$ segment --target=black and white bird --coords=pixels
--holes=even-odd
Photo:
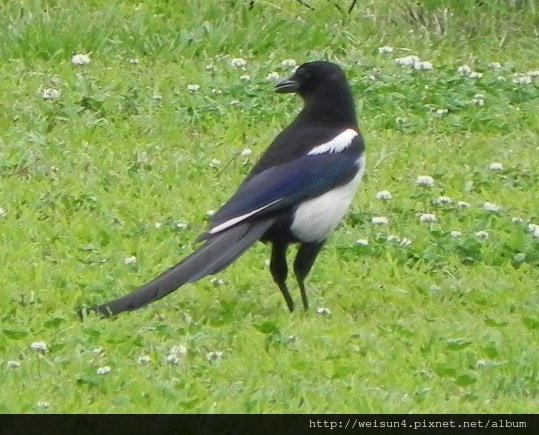
[[[178,264],[130,294],[90,309],[106,316],[137,309],[165,296],[183,285],[221,271],[233,262],[257,241],[272,243],[270,272],[283,295],[290,312],[295,308],[286,283],[288,272],[286,255],[289,244],[300,243],[293,268],[301,293],[304,309],[308,308],[305,280],[326,240],[343,218],[352,201],[365,169],[364,144],[358,126],[352,93],[342,69],[333,63],[321,61],[302,64],[290,78],[279,82],[276,86],[277,93],[297,93],[304,101],[303,109],[292,123],[278,135],[231,198],[212,217],[209,229],[198,238],[204,244]]]

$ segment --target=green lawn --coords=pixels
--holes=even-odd
[[[360,1],[348,15],[349,1],[304,0],[314,11],[295,1],[244,1],[120,2],[113,6],[103,0],[5,1],[0,8],[0,305],[0,413],[119,412],[211,413],[234,412],[350,413],[537,412],[539,389],[539,225],[539,142],[538,11],[535,1],[460,2],[456,1]],[[288,77],[292,61],[326,59],[341,64],[352,84],[367,148],[367,173],[349,216],[326,245],[309,278],[310,311],[289,313],[267,267],[269,248],[259,243],[225,272],[187,287],[146,308],[107,321],[91,315],[81,323],[75,311],[126,293],[182,259],[195,248],[194,238],[204,230],[208,212],[224,203],[272,139],[302,107],[299,98],[275,94],[268,75]],[[430,65],[399,66],[394,59],[414,54]],[[73,54],[89,54],[90,64],[73,65]],[[431,188],[416,184],[422,174],[433,178]],[[390,191],[391,200],[376,199],[379,191]],[[373,224],[375,217],[387,217],[388,226]],[[298,306],[300,299],[294,280],[289,280]],[[393,53],[378,53],[382,46],[393,46]]]

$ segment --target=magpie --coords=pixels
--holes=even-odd
[[[117,299],[90,309],[106,317],[137,309],[161,298],[187,283],[191,283],[225,269],[258,240],[272,245],[270,268],[271,274],[282,294],[290,311],[294,311],[294,303],[286,283],[288,272],[286,255],[289,244],[300,244],[292,267],[301,293],[304,310],[309,309],[305,280],[326,240],[343,218],[352,201],[365,169],[364,143],[358,126],[352,93],[343,70],[335,64],[327,61],[313,61],[299,66],[290,78],[277,82],[275,90],[279,93],[296,93],[303,99],[304,107],[292,123],[277,136],[230,199],[212,216],[209,227],[197,240],[204,243],[185,259],[156,278],[133,292]]]

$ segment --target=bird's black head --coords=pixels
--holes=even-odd
[[[296,93],[301,96],[305,104],[304,108],[296,120],[303,122],[310,122],[330,124],[335,127],[352,128],[357,129],[357,120],[352,93],[342,69],[334,63],[323,61],[316,61],[302,64],[290,78],[283,80],[276,85],[276,92],[283,93]]]
[[[276,92],[281,93],[297,93],[307,100],[310,95],[337,87],[340,87],[346,84],[345,74],[339,66],[333,63],[325,61],[315,61],[303,64],[297,68],[293,75],[289,78],[281,81],[276,85]]]

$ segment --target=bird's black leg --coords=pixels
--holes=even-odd
[[[311,269],[317,256],[321,249],[325,241],[326,240],[318,242],[302,243],[299,248],[294,263],[294,271],[300,288],[304,309],[308,310],[308,301],[304,282],[306,277]]]
[[[288,268],[286,258],[286,252],[288,245],[287,243],[278,242],[274,242],[272,246],[270,269],[272,276],[282,293],[289,309],[292,313],[294,305],[286,284],[286,280],[288,272]]]

